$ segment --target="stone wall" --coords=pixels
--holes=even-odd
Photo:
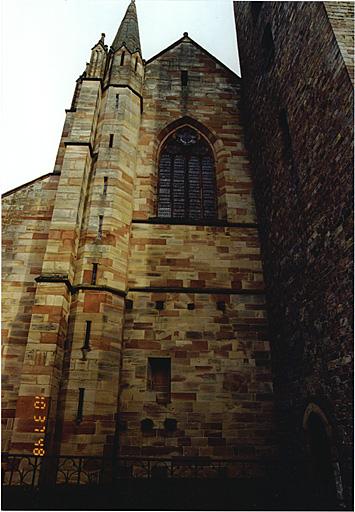
[[[40,274],[44,255],[46,248],[55,195],[59,177],[54,175],[50,175],[39,179],[12,192],[3,196],[2,205],[2,376],[3,380],[2,389],[3,393],[2,402],[2,449],[7,450],[13,426],[22,368],[37,284],[34,279]]]
[[[281,434],[280,442],[286,459],[302,457],[305,453],[303,422],[304,411],[309,403],[317,403],[331,425],[332,456],[340,460],[345,488],[351,478],[347,461],[352,455],[352,242],[353,96],[350,78],[323,4],[316,2],[234,2],[243,80],[242,93],[247,145],[252,162],[266,284],[277,409]],[[351,4],[338,3],[341,14]]]
[[[145,84],[140,54],[105,53],[102,46],[100,66],[94,55],[85,75],[79,78],[72,107],[68,112],[54,169],[61,173],[55,196],[37,188],[31,211],[44,204],[49,211],[35,267],[31,271],[31,308],[26,309],[26,327],[9,338],[21,337],[21,350],[7,349],[18,377],[9,376],[8,417],[7,429],[12,429],[9,450],[31,454],[37,437],[33,422],[33,399],[40,393],[50,405],[45,452],[63,455],[167,455],[256,458],[273,453],[274,444],[272,383],[263,278],[249,160],[245,149],[239,109],[240,79],[232,72],[186,36],[145,64]],[[159,152],[167,136],[185,124],[195,129],[211,148],[215,161],[219,219],[206,222],[156,220],[156,205]],[[169,359],[170,385],[168,401],[151,388],[152,360]],[[25,228],[15,220],[27,198],[15,196],[7,200],[16,212],[9,232],[14,238]],[[152,419],[154,432],[141,432],[141,420]],[[22,273],[15,284],[19,289],[28,283]],[[163,422],[176,419],[176,427],[169,430]],[[181,71],[188,72],[187,85],[182,84]],[[16,259],[22,247],[13,247]],[[104,59],[108,64],[103,77]]]
[[[105,86],[92,79],[83,79],[68,140],[81,140],[85,126],[76,134],[75,123],[89,108],[90,96],[82,94],[87,88],[99,87],[102,92],[101,100],[96,105],[95,117],[97,121],[92,138],[93,159],[83,213],[73,283],[79,290],[74,294],[69,316],[69,327],[59,407],[59,430],[57,434],[57,450],[64,455],[110,455],[116,442],[115,438],[119,389],[124,311],[124,298],[127,288],[127,274],[130,234],[133,206],[133,196],[136,168],[136,150],[140,124],[141,106],[140,92],[143,72],[141,58],[137,54],[137,69],[131,65],[134,61],[126,50],[124,65],[120,65],[120,51],[110,56],[114,63],[105,79]],[[80,389],[82,394],[82,411],[79,415]]]
[[[255,458],[272,454],[273,438],[272,412],[273,408],[269,345],[267,339],[264,297],[259,295],[240,295],[197,293],[130,292],[128,298],[133,301],[133,309],[126,313],[119,418],[123,429],[120,433],[119,450],[122,455],[141,456],[186,456],[190,457],[207,456],[221,458],[240,457]],[[168,403],[160,403],[158,394],[148,386],[148,361],[150,357],[171,358],[171,391]],[[150,432],[142,432],[140,421],[148,418],[155,424]],[[176,428],[171,432],[163,425],[166,419],[176,419]],[[155,308],[156,301],[164,301],[164,309],[159,311]],[[217,304],[220,300],[226,303],[225,311],[218,310]]]
[[[264,287],[259,242],[256,228],[249,228],[148,224],[140,224],[136,223],[132,226],[130,253],[129,285],[130,289],[143,286],[168,287],[217,288],[231,290],[253,291],[258,290],[263,291]]]
[[[257,458],[273,453],[273,399],[262,270],[249,164],[244,145],[239,109],[239,79],[185,35],[182,39],[147,63],[144,88],[144,103],[138,151],[134,217],[131,231],[128,281],[129,291],[125,318],[121,389],[119,411],[119,453],[126,456],[245,457]],[[185,124],[194,128],[210,143],[215,157],[218,201],[218,221],[214,225],[189,225],[185,222],[170,224],[156,219],[156,190],[159,150],[168,135]],[[164,401],[150,385],[150,358],[164,358],[169,360],[171,375],[169,400]],[[141,420],[152,420],[153,427],[145,433]],[[167,419],[176,420],[176,427],[171,431],[164,425]],[[181,84],[181,70],[188,72],[187,86]]]
[[[219,218],[234,222],[255,222],[255,213],[250,176],[249,162],[245,150],[238,101],[240,85],[238,77],[191,41],[186,35],[178,44],[172,45],[171,49],[147,62],[143,92],[144,100],[137,164],[137,179],[135,190],[134,219],[145,219],[156,216],[156,198],[158,159],[161,144],[179,120],[192,123],[210,141],[216,160],[216,172],[218,195]],[[181,84],[181,70],[188,71],[188,83],[184,88]]]
[[[340,51],[352,81],[354,83],[354,2],[329,2],[325,1],[324,5]]]

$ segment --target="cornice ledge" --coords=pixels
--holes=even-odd
[[[73,289],[73,293],[75,293],[79,291],[98,291],[98,292],[102,291],[111,293],[122,297],[126,297],[127,293],[127,291],[117,289],[117,288],[112,287],[105,285],[97,285],[81,284],[77,284],[79,285],[75,285],[71,288]]]
[[[84,146],[88,147],[90,152],[90,156],[92,157],[94,156],[94,152],[92,146],[90,142],[72,141],[65,141],[64,144],[65,147],[72,146]]]
[[[245,289],[223,288],[215,288],[185,287],[180,287],[158,286],[147,286],[145,287],[130,287],[128,292],[139,292],[162,293],[181,293],[212,294],[239,295],[265,295],[265,289]]]
[[[208,221],[208,220],[195,221],[187,219],[168,218],[156,217],[152,217],[145,219],[132,219],[132,224],[151,224],[174,225],[183,225],[198,226],[213,227],[246,228],[250,228],[257,229],[259,224],[250,222],[230,222],[226,220],[219,219],[213,220]]]
[[[105,90],[110,87],[121,88],[128,88],[128,89],[142,100],[143,100],[143,96],[130,85],[128,84],[109,83],[103,87],[103,90]]]
[[[60,273],[42,273],[41,275],[35,278],[35,281],[39,283],[44,283],[42,282],[51,283],[63,283],[67,286],[68,290],[72,293],[73,289],[73,287],[69,279],[68,274]]]

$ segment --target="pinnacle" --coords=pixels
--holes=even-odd
[[[117,50],[124,44],[128,50],[132,53],[137,51],[141,52],[138,21],[136,9],[135,0],[131,0],[124,17],[121,23],[115,38],[112,44],[112,49]]]

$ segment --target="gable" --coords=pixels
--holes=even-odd
[[[194,56],[195,60],[197,59],[206,64],[208,68],[214,69],[221,72],[221,74],[226,74],[239,81],[240,77],[220,61],[192,39],[185,33],[183,37],[151,58],[146,61],[146,68],[158,61],[170,61],[176,59],[177,57],[186,62],[186,64],[191,63],[191,57]]]
[[[50,181],[52,176],[56,176],[56,173],[51,172],[38,177],[32,180],[7,191],[2,194],[1,197],[3,199],[16,193],[20,191],[21,192],[29,187],[33,187],[32,186],[36,187],[37,186],[37,182],[42,182],[40,181],[46,180]],[[42,186],[41,184],[38,186]],[[54,187],[50,187],[48,188],[52,188]]]

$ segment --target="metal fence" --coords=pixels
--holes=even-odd
[[[126,457],[118,458],[53,456],[43,457],[19,454],[2,454],[2,485],[7,486],[21,486],[38,487],[49,484],[61,485],[91,485],[112,484],[121,479],[179,478],[265,478],[276,465],[270,461],[266,461],[242,459],[222,459],[173,457],[168,459],[156,458],[132,458]]]

